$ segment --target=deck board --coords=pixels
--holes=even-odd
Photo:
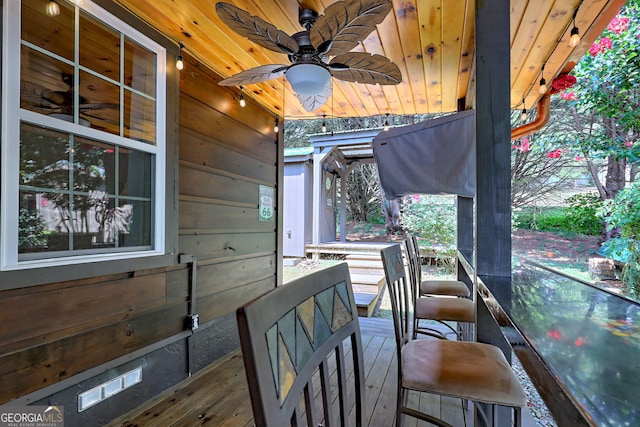
[[[109,427],[162,426],[193,426],[206,425],[210,426],[243,427],[252,425],[252,412],[241,352],[236,350],[205,368],[172,389],[110,423]],[[387,426],[393,425],[395,418],[395,404],[397,369],[394,338],[392,324],[389,319],[369,318],[359,318],[361,325],[366,393],[364,402],[365,416],[365,425],[372,427]],[[457,426],[462,425],[462,409],[459,400],[430,395],[416,393],[411,399],[429,412],[438,416],[445,416],[448,421]],[[425,425],[408,418],[405,425],[410,426]],[[471,413],[467,410],[467,424],[470,424]],[[353,367],[348,367],[347,375],[353,375]],[[353,413],[348,419],[354,420]]]

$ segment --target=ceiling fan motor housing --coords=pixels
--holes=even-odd
[[[299,19],[298,21],[308,32],[315,22],[318,16],[318,13],[311,9],[305,8],[299,9]]]

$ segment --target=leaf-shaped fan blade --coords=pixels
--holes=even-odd
[[[82,113],[82,111],[91,110],[112,109],[119,109],[120,105],[119,104],[105,103],[85,103],[78,106]]]
[[[273,64],[271,65],[266,65],[257,67],[243,71],[223,80],[219,82],[219,85],[224,86],[237,86],[258,83],[283,76],[289,65]]]
[[[320,94],[312,96],[308,96],[296,94],[301,104],[306,111],[310,112],[314,111],[319,108],[326,103],[332,92],[332,86],[330,81]]]
[[[46,88],[42,93],[42,98],[48,102],[56,105],[60,105],[64,104],[67,99],[73,97],[69,92],[68,96],[65,92],[57,91],[53,91]]]
[[[293,54],[299,51],[299,47],[296,41],[291,37],[271,24],[258,17],[250,15],[249,13],[233,5],[219,1],[216,5],[216,10],[219,17],[226,25],[237,33],[262,46],[271,50],[281,53]]]
[[[326,8],[324,14],[318,17],[310,32],[311,43],[317,49],[320,54],[326,54],[330,56],[338,55],[347,52],[356,47],[359,42],[363,40],[374,30],[376,25],[382,22],[387,15],[392,9],[392,3],[388,0],[346,0],[335,2]]]
[[[348,53],[334,57],[328,65],[332,76],[341,80],[369,84],[393,85],[402,82],[402,75],[398,66],[387,58],[377,54],[372,54],[361,52],[348,52]]]

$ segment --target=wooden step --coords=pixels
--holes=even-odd
[[[378,287],[379,291],[384,287],[385,281],[384,275],[362,274],[350,274],[352,283],[355,284],[373,285]]]
[[[379,293],[358,293],[353,295],[354,297],[358,312],[358,315],[364,317],[371,317],[373,313],[379,297]]]
[[[346,256],[345,259],[348,261],[362,260],[367,261],[377,261],[381,263],[381,258],[379,253],[374,254],[372,253],[354,253]]]

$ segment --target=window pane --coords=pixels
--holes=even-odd
[[[129,90],[125,90],[124,105],[125,116],[124,117],[124,136],[133,139],[152,144],[155,144],[156,140],[155,129],[156,129],[155,108],[155,102],[138,94],[133,93]]]
[[[21,35],[22,39],[46,50],[52,52],[69,60],[73,60],[74,56],[74,7],[65,1],[59,1],[60,10],[60,14],[54,17],[48,16],[46,13],[47,2],[42,0],[22,0],[22,10]]]
[[[80,57],[80,65],[88,68],[115,81],[120,81],[120,34],[111,28],[84,12],[80,13],[80,31],[79,35]]]
[[[21,52],[21,107],[38,113],[50,115],[65,115],[58,117],[63,119],[67,117],[69,122],[73,115],[74,102],[73,91],[74,71],[73,67],[51,57],[38,52],[22,45]]]
[[[80,72],[80,111],[81,117],[87,120],[93,128],[105,131],[116,135],[120,135],[120,114],[119,110],[120,98],[120,90],[118,86],[96,76],[86,72]]]
[[[120,167],[119,176],[119,195],[150,199],[152,188],[151,181],[153,176],[152,163],[153,165],[152,154],[121,148],[119,150],[119,163]]]
[[[19,184],[33,189],[46,189],[69,190],[69,171],[70,167],[69,160],[70,148],[68,135],[48,129],[22,123],[21,127],[20,144],[20,171]]]
[[[18,245],[20,253],[39,252],[48,251],[50,246],[49,238],[56,225],[59,220],[58,212],[55,207],[43,194],[30,191],[20,191]],[[66,244],[62,250],[68,250],[68,238]]]
[[[152,207],[151,203],[147,201],[131,200],[123,200],[120,202],[121,216],[128,215],[128,219],[129,229],[125,232],[120,230],[119,241],[119,247],[125,247],[150,246],[152,239],[152,224],[151,220],[152,216]]]
[[[141,46],[137,43],[125,37],[124,64],[124,84],[137,91],[148,95],[154,99],[156,96],[156,54]]]

